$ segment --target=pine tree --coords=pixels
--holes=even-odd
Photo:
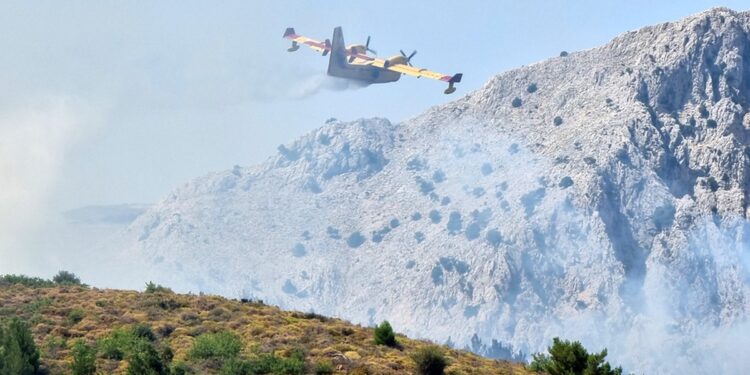
[[[24,322],[17,318],[14,319],[0,327],[0,375],[10,374],[15,375],[32,375],[37,373],[39,369],[39,352],[34,342],[29,328]]]
[[[395,334],[389,322],[384,320],[375,330],[374,335],[375,343],[378,345],[385,345],[391,347],[395,347],[397,344]]]

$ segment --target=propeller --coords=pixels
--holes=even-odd
[[[406,62],[409,66],[413,66],[412,65],[410,62],[411,58],[415,55],[416,55],[417,51],[415,50],[409,55],[407,56],[403,50],[400,50],[401,55],[406,58]]]
[[[369,48],[370,40],[371,39],[368,35],[365,46],[365,50],[371,52],[375,55],[377,55],[377,53],[376,51]]]

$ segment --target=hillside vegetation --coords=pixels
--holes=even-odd
[[[261,373],[316,374],[383,374],[438,373],[444,362],[446,374],[531,374],[522,364],[487,359],[467,352],[412,339],[396,334],[394,342],[386,332],[387,342],[377,345],[375,329],[361,326],[311,313],[285,311],[258,301],[232,300],[216,296],[175,294],[166,288],[150,283],[144,292],[100,289],[82,285],[71,273],[53,281],[13,276],[0,277],[0,321],[20,320],[28,325],[40,354],[41,371],[57,374],[61,373],[168,374],[194,373],[251,374]],[[379,329],[388,331],[391,326],[384,323]]]

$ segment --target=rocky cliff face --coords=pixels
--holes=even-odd
[[[250,295],[290,308],[311,309],[369,324],[386,318],[405,333],[466,345],[485,351],[493,339],[527,352],[541,351],[554,335],[582,340],[587,346],[608,346],[612,357],[637,372],[730,372],[750,366],[749,360],[735,354],[734,346],[745,341],[750,291],[748,200],[750,168],[750,14],[714,9],[685,19],[626,33],[603,47],[559,57],[498,75],[477,91],[397,125],[383,119],[331,122],[285,147],[263,165],[210,174],[184,185],[140,217],[128,230],[133,240],[132,255],[148,260],[154,281],[231,296]]]

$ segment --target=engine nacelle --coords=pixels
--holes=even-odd
[[[347,51],[351,54],[366,54],[366,47],[363,45],[350,45],[346,47]]]
[[[397,64],[406,64],[408,59],[403,56],[394,56],[387,59],[384,64],[384,67],[387,68],[390,66]]]

